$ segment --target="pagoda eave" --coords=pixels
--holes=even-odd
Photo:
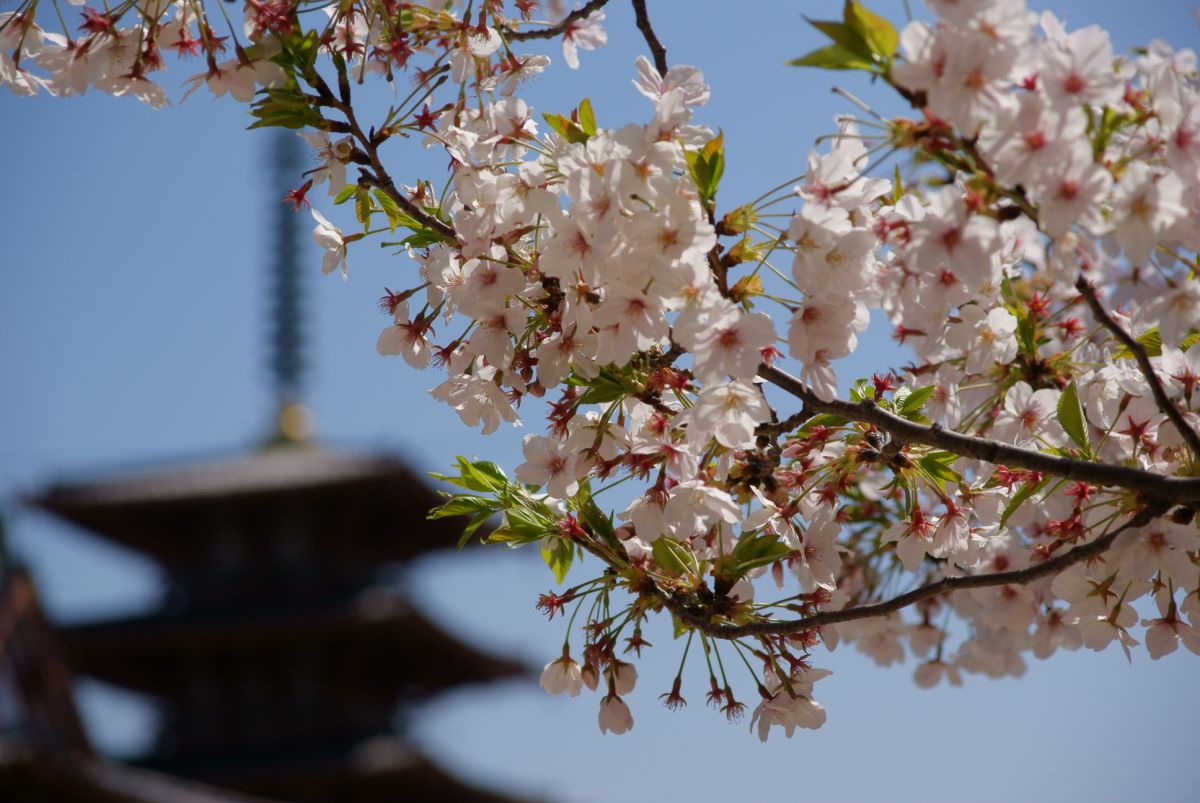
[[[241,528],[252,527],[251,544],[263,537],[256,524],[279,521],[295,532],[344,532],[348,537],[334,541],[325,538],[320,547],[334,562],[339,551],[378,563],[407,561],[430,550],[454,546],[462,530],[463,520],[426,520],[427,511],[441,502],[440,497],[400,462],[392,457],[344,455],[308,446],[286,446],[265,450],[248,456],[131,473],[117,479],[58,484],[27,501],[100,537],[148,555],[169,567],[202,565],[212,557],[214,539],[241,534]]]
[[[64,628],[61,636],[75,671],[157,696],[174,697],[184,692],[189,665],[199,662],[224,662],[240,656],[273,656],[277,662],[293,661],[317,651],[335,657],[353,672],[358,684],[375,688],[397,688],[396,665],[405,665],[406,696],[419,696],[463,684],[484,683],[530,673],[530,669],[517,662],[491,656],[451,636],[395,594],[376,589],[336,603],[317,605],[294,605],[267,611],[230,611],[224,615],[160,614]]]
[[[518,799],[464,783],[412,749],[404,739],[397,737],[379,737],[359,744],[349,751],[330,754],[310,754],[294,751],[273,758],[255,755],[247,760],[235,755],[213,756],[185,761],[174,758],[142,760],[138,765],[162,772],[203,779],[208,783],[248,790],[256,794],[291,800],[352,800],[356,803],[392,803],[401,799],[407,803],[517,803]]]

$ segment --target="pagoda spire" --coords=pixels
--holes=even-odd
[[[271,198],[275,240],[270,257],[270,352],[269,365],[273,383],[273,429],[268,440],[269,445],[307,441],[312,434],[312,415],[303,402],[305,364],[303,357],[304,335],[301,327],[303,307],[303,284],[300,269],[300,223],[293,207],[281,202],[302,169],[303,153],[301,140],[291,131],[278,129],[270,144],[272,155]]]

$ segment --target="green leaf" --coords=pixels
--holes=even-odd
[[[355,195],[358,189],[358,185],[354,184],[348,184],[334,197],[334,205],[341,205]]]
[[[921,412],[933,394],[936,388],[932,385],[913,390],[905,396],[903,400],[895,399],[898,414],[906,418],[911,419],[917,414]],[[899,390],[896,395],[899,396]]]
[[[860,56],[849,50],[838,45],[830,45],[813,51],[806,55],[786,62],[789,66],[812,67],[835,70],[865,70],[870,71],[874,66],[873,62]]]
[[[819,426],[833,428],[844,426],[848,423],[848,419],[831,414],[818,414],[805,422],[800,431],[806,431]]]
[[[363,225],[364,232],[370,229],[371,216],[374,208],[371,201],[370,194],[366,187],[360,185],[356,185],[355,202],[355,212],[357,220]]]
[[[550,547],[542,547],[541,552],[542,558],[555,575],[556,582],[561,584],[564,580],[573,561],[575,553],[575,548],[570,542],[564,539],[556,540]]]
[[[526,508],[514,507],[505,511],[505,522],[507,527],[515,532],[537,538],[551,534],[554,530],[553,522]]]
[[[696,574],[698,567],[697,560],[693,554],[669,536],[661,535],[652,544],[652,554],[659,568],[666,573],[672,575]]]
[[[402,240],[401,243],[416,248],[426,248],[432,245],[443,241],[443,237],[432,229],[421,228]]]
[[[449,497],[448,501],[430,510],[425,517],[430,520],[443,518],[477,514],[482,511],[490,513],[496,509],[495,503],[491,500],[482,497],[470,495],[454,495]]]
[[[481,512],[470,520],[457,542],[456,549],[461,550],[479,528],[491,518],[491,512]]]
[[[580,104],[578,110],[579,126],[586,135],[593,136],[597,133],[597,128],[593,110],[590,100],[585,98]]]
[[[1057,407],[1057,419],[1070,439],[1088,456],[1092,455],[1087,430],[1087,426],[1077,392],[1075,383],[1073,380],[1063,391],[1060,395]]]
[[[615,401],[629,395],[629,391],[619,379],[609,371],[604,370],[595,378],[588,382],[588,388],[579,399],[580,404],[600,404]]]
[[[963,480],[962,475],[950,467],[958,459],[958,455],[944,451],[935,451],[924,455],[916,461],[921,470],[931,478],[943,485],[948,482],[957,484]]]
[[[373,188],[372,194],[380,210],[384,213],[388,220],[390,230],[394,232],[398,225],[403,225],[411,228],[419,225],[400,210],[392,197],[379,188]]]
[[[1026,354],[1031,356],[1037,354],[1036,330],[1036,325],[1032,317],[1025,308],[1021,308],[1018,312],[1017,339],[1022,351]]]
[[[598,535],[611,545],[615,545],[616,541],[612,520],[609,515],[605,515],[589,496],[584,503],[578,505],[579,516],[587,527],[594,533]]]
[[[869,62],[872,58],[872,50],[862,35],[848,24],[830,21],[813,20],[805,17],[806,22],[819,30],[831,39],[835,45],[855,54]]]
[[[791,549],[781,541],[778,534],[766,532],[753,536],[743,536],[730,556],[733,567],[733,579],[739,579],[752,569],[772,564],[790,554]]]
[[[1045,477],[1037,483],[1026,483],[1021,487],[1006,507],[1000,520],[1000,526],[1003,527],[1012,514],[1027,500],[1034,494],[1043,488],[1050,479],[1049,477]]]
[[[850,400],[856,403],[866,400],[874,400],[874,386],[870,379],[863,378],[858,378],[852,385],[849,392]]]
[[[690,174],[706,207],[711,210],[724,169],[723,133],[718,133],[717,137],[709,141],[698,151],[689,151],[685,152]]]
[[[508,485],[508,480],[505,474],[495,463],[487,461],[472,462],[462,456],[458,456],[455,461],[459,471],[458,475],[445,475],[431,472],[430,476],[473,491],[492,492],[498,492],[504,490]]]
[[[861,37],[870,51],[885,60],[890,59],[895,53],[899,45],[899,35],[893,24],[888,20],[872,12],[856,0],[847,0],[844,7],[844,19],[847,26]]]
[[[278,87],[259,90],[249,113],[258,120],[247,127],[251,129],[265,127],[283,127],[293,129],[308,127],[319,127],[323,121],[319,112],[313,108],[301,92],[294,76],[289,73],[284,84]]]
[[[581,127],[563,115],[555,113],[556,114],[543,114],[543,117],[551,128],[561,137],[571,143],[583,143],[587,141],[588,135]]]
[[[1161,356],[1162,352],[1162,344],[1161,335],[1158,327],[1154,327],[1149,329],[1136,338],[1136,341],[1141,344],[1149,357]],[[1118,359],[1135,359],[1134,355],[1132,351],[1123,345],[1121,348],[1114,353],[1114,357]]]

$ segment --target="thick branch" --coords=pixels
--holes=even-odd
[[[563,33],[574,23],[586,17],[605,6],[610,0],[591,0],[582,7],[569,13],[558,23],[549,27],[525,31],[518,31],[506,28],[501,30],[502,35],[510,41],[521,41],[537,39],[551,39]]]
[[[631,0],[635,13],[637,27],[642,34],[652,54],[656,68],[660,74],[665,76],[668,70],[668,65],[665,47],[658,38],[652,26],[648,16],[645,0]]]
[[[1133,355],[1151,390],[1159,410],[1167,416],[1188,445],[1194,458],[1200,458],[1200,437],[1188,424],[1180,410],[1168,397],[1143,345],[1130,335],[1102,306],[1097,296],[1094,286],[1085,278],[1081,276],[1076,283],[1076,287],[1098,321],[1124,345]]]
[[[1165,512],[1168,506],[1160,502],[1145,507],[1123,525],[1089,543],[1078,546],[1056,557],[1021,570],[944,578],[883,602],[835,611],[824,611],[802,619],[769,621],[738,625],[714,623],[710,618],[690,608],[682,598],[663,591],[659,592],[665,606],[683,622],[712,637],[730,639],[752,636],[788,635],[829,625],[890,614],[923,600],[957,590],[1027,584],[1041,578],[1056,574],[1073,565],[1098,556],[1108,550],[1122,533],[1144,526]]]
[[[1098,485],[1121,487],[1141,493],[1147,498],[1182,503],[1200,502],[1200,478],[1170,477],[1134,468],[1060,457],[944,429],[936,425],[928,426],[909,421],[882,409],[870,401],[855,403],[839,400],[827,401],[820,398],[797,378],[775,367],[762,364],[757,371],[759,376],[801,400],[810,409],[873,425],[902,441],[929,446],[996,465],[1026,469]]]

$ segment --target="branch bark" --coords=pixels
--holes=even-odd
[[[1200,437],[1188,424],[1180,410],[1169,398],[1158,376],[1150,362],[1149,357],[1143,345],[1130,335],[1102,306],[1097,296],[1094,286],[1085,278],[1081,276],[1076,283],[1076,287],[1098,321],[1132,353],[1151,390],[1159,410],[1167,416],[1189,447],[1194,458],[1200,459]]]
[[[1037,471],[1069,479],[1085,481],[1097,485],[1122,487],[1142,494],[1148,499],[1180,503],[1200,502],[1200,478],[1171,477],[1125,466],[1104,464],[1056,456],[944,429],[937,425],[927,426],[897,416],[868,401],[857,403],[839,400],[828,401],[820,398],[797,378],[778,368],[761,364],[757,375],[799,399],[810,409],[873,425],[902,441],[934,447],[992,464]]]
[[[959,590],[1010,585],[1024,585],[1044,577],[1056,574],[1073,565],[1098,556],[1107,551],[1122,533],[1144,526],[1165,512],[1169,506],[1163,503],[1154,503],[1143,508],[1126,523],[1091,542],[1076,547],[1056,557],[1021,570],[944,578],[883,602],[835,611],[825,611],[800,619],[757,622],[740,625],[714,623],[711,618],[690,608],[684,598],[659,589],[659,596],[665,606],[684,623],[712,637],[725,639],[777,635],[785,636],[834,624],[887,615],[926,599]]]
[[[658,38],[649,19],[645,0],[632,0],[632,5],[635,12],[636,24],[643,36],[651,52],[656,68],[660,74],[665,76],[668,70],[668,65],[665,47]]]
[[[580,8],[569,13],[558,23],[549,27],[526,31],[518,31],[508,28],[501,29],[502,35],[510,41],[522,41],[538,39],[551,39],[565,32],[573,23],[585,18],[606,5],[610,0],[592,0]]]

